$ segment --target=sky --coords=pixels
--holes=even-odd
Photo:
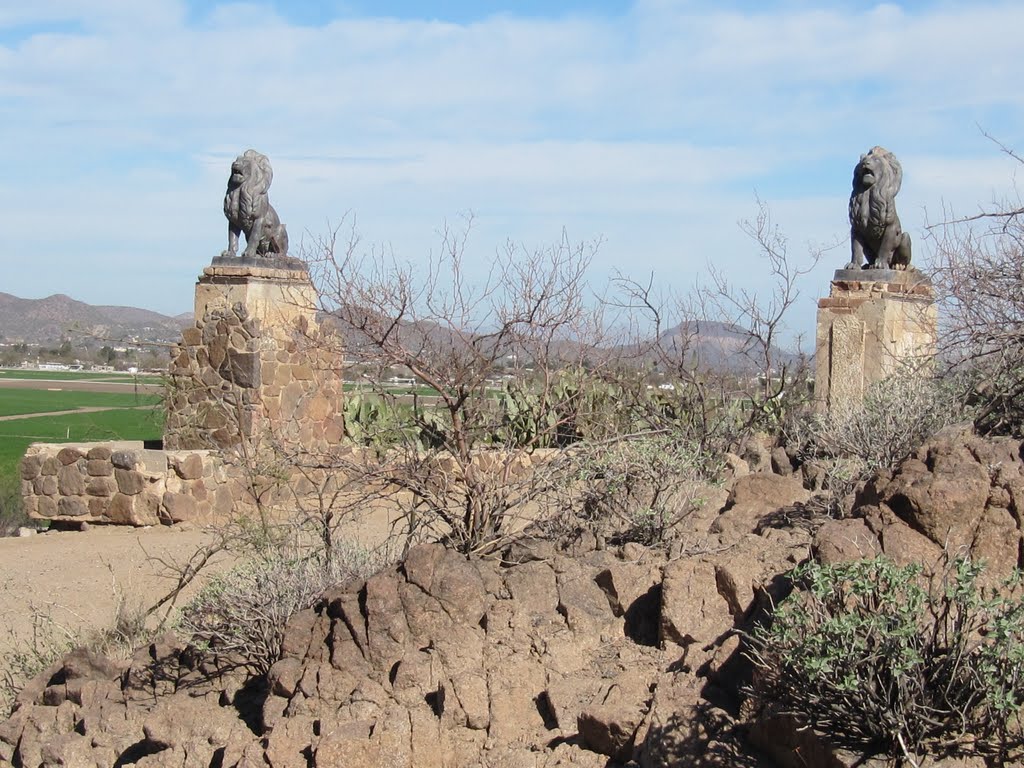
[[[1017,164],[984,134],[1024,151],[1024,60],[1019,51],[1024,3],[994,1],[817,2],[813,0],[529,0],[513,3],[490,0],[225,3],[177,0],[0,0],[0,290],[28,299],[63,293],[88,303],[139,306],[169,314],[190,311],[197,275],[227,245],[222,200],[232,158],[251,146],[269,156],[275,172],[270,198],[288,228],[293,254],[343,221],[355,221],[364,245],[389,247],[400,261],[424,264],[445,225],[473,212],[467,262],[483,271],[508,239],[534,250],[561,240],[601,241],[590,274],[597,285],[616,271],[685,292],[714,265],[742,289],[765,290],[768,264],[741,227],[765,201],[798,266],[816,249],[838,243],[800,284],[802,295],[790,318],[790,333],[812,337],[816,301],[848,258],[847,205],[853,168],[862,152],[882,144],[901,159],[905,182],[896,203],[920,264],[928,262],[926,228],[950,209],[969,214],[1013,192]]]

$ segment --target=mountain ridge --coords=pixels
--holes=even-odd
[[[169,316],[150,310],[124,305],[92,305],[61,293],[57,293],[40,299],[25,299],[0,291],[0,338],[7,343],[46,344],[77,335],[90,336],[103,341],[130,340],[136,342],[172,342],[178,339],[183,328],[192,322],[192,314]]]

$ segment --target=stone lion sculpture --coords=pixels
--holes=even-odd
[[[895,204],[895,197],[901,188],[902,170],[900,163],[892,153],[878,145],[861,157],[854,170],[852,190],[849,205],[849,216],[851,227],[851,261],[846,268],[908,269],[911,258],[911,238],[902,230]]]
[[[242,258],[286,256],[288,249],[288,238],[286,230],[269,200],[268,191],[273,175],[268,157],[251,149],[236,158],[232,164],[224,201],[223,209],[228,221],[228,248],[222,253],[222,257],[234,257],[237,252],[240,233],[245,233],[246,247]]]

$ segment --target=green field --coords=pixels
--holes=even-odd
[[[110,408],[129,408],[139,406],[152,406],[158,404],[160,398],[155,395],[123,393],[88,392],[67,390],[53,391],[37,389],[0,389],[0,417],[4,416],[46,413],[91,407]]]
[[[124,373],[76,371],[54,371],[27,369],[0,369],[0,379],[72,381],[122,382],[128,384],[137,382],[141,384],[161,384],[161,377],[153,374],[135,375]]]
[[[19,461],[32,442],[84,442],[114,440],[149,440],[162,438],[162,410],[157,408],[147,409],[131,408],[54,416],[40,416],[4,421],[0,421],[0,483],[11,482],[17,478]]]

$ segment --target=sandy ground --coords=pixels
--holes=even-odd
[[[26,537],[0,538],[0,672],[9,667],[14,654],[27,652],[34,643],[44,646],[69,639],[72,643],[87,642],[97,632],[112,626],[120,603],[128,610],[147,609],[176,585],[176,574],[163,563],[184,563],[214,537],[201,527],[180,526],[136,529],[122,526],[93,526],[84,531],[45,532]],[[391,529],[387,514],[377,513],[346,524],[337,535],[371,548],[384,544]],[[182,606],[208,576],[228,567],[236,556],[225,552],[179,597],[177,604]]]
[[[13,650],[25,651],[32,642],[34,626],[42,631],[42,643],[67,635],[84,642],[92,632],[112,625],[120,600],[129,609],[151,605],[174,586],[172,575],[159,561],[184,562],[211,538],[201,529],[157,527],[143,529],[109,526],[96,526],[81,532],[46,532],[23,538],[0,538],[0,666]],[[229,558],[223,557],[218,567],[223,568]]]

